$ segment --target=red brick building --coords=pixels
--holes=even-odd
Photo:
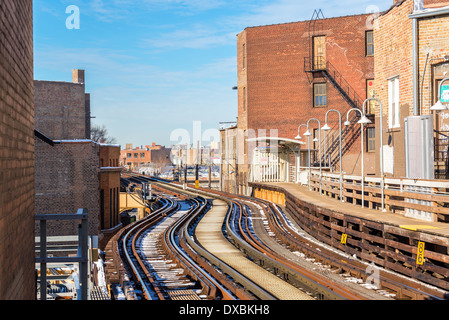
[[[120,226],[119,203],[120,175],[121,168],[119,165],[120,145],[109,145],[96,143],[90,139],[90,95],[85,92],[85,70],[72,70],[73,82],[43,81],[35,81],[35,103],[36,149],[35,153],[36,163],[35,183],[36,187],[36,212],[40,214],[63,213],[74,213],[80,208],[87,209],[89,214],[89,235],[102,239],[105,235],[115,231]],[[77,229],[73,223],[49,223],[48,234],[52,236],[72,235]]]
[[[171,149],[170,149],[152,142],[152,146],[148,145],[134,148],[132,144],[127,144],[125,149],[121,150],[120,159],[120,164],[125,167],[131,170],[136,170],[143,167],[154,167],[155,169],[159,169],[171,163],[170,158]]]
[[[380,15],[375,21],[375,31],[374,35],[376,48],[375,69],[376,80],[375,91],[383,106],[382,125],[383,145],[380,144],[380,112],[376,109],[377,150],[383,149],[384,173],[388,176],[396,177],[449,179],[448,166],[448,149],[447,136],[449,132],[449,111],[434,111],[430,109],[438,100],[438,88],[441,81],[449,75],[449,2],[442,0],[430,0],[422,1],[422,8],[414,7],[421,1],[403,0],[394,2],[391,7]],[[420,123],[426,122],[431,132],[427,132]],[[425,145],[420,143],[425,135],[429,136]],[[380,165],[378,160],[377,169],[379,173]],[[379,153],[375,159],[380,159]],[[435,137],[432,130],[436,130]]]
[[[0,7],[0,175],[1,179],[0,186],[0,300],[32,300],[36,298],[34,240],[34,137],[33,64],[33,2],[28,0],[0,0]]]
[[[35,142],[36,147],[35,156],[35,181],[36,195],[35,202],[37,214],[61,214],[76,213],[79,208],[87,209],[89,214],[89,236],[98,236],[100,232],[99,222],[100,218],[99,165],[99,145],[89,140],[53,140],[36,137]],[[78,221],[48,221],[47,234],[51,236],[68,236],[77,235],[77,229]],[[38,223],[36,225],[36,236],[40,232]]]
[[[90,108],[90,94],[85,92],[85,71],[76,69],[72,71],[73,82],[47,81],[36,80],[34,83],[35,89],[35,103],[38,107],[35,111],[35,115],[36,129],[52,139],[64,140],[77,139],[91,139],[90,130],[91,117]]]
[[[113,232],[115,228],[121,226],[120,221],[119,205],[120,181],[120,173],[122,169],[119,165],[120,149],[120,145],[108,145],[100,145],[100,171],[99,175],[100,183],[100,227],[103,233],[108,233]]]
[[[294,139],[298,134],[298,129],[301,124],[307,124],[308,120],[316,117],[324,126],[326,113],[333,108],[339,110],[345,122],[347,111],[353,108],[362,109],[363,102],[368,96],[369,87],[373,85],[374,77],[374,57],[372,17],[366,14],[325,19],[318,10],[310,21],[304,21],[247,28],[237,36],[238,90],[238,129],[246,138],[270,136],[270,129],[281,138]],[[361,165],[360,126],[354,120],[345,139],[343,170],[349,174],[359,174]],[[334,145],[333,150],[329,155],[324,152],[324,138],[322,145],[322,163],[330,163],[333,170],[339,170],[337,149],[334,141],[338,134],[338,116],[332,112],[329,116],[329,124],[334,130],[327,136],[327,147]],[[238,147],[238,156],[240,185],[244,186],[250,174],[249,169],[254,146],[239,138]],[[365,152],[365,174],[375,174],[373,142],[374,134],[374,125],[364,127],[365,143],[363,147]],[[318,138],[318,122],[311,121],[310,128]],[[309,148],[317,150],[320,144],[312,144]],[[356,112],[351,112],[350,117],[359,116]],[[306,131],[302,128],[301,135]]]

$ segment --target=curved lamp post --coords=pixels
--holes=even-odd
[[[307,132],[303,134],[308,137],[312,136],[309,126],[311,120],[312,121],[313,120],[318,122],[319,144],[319,155],[320,175],[320,196],[322,193],[322,180],[321,182],[322,174],[321,155],[321,124],[319,120],[315,118],[312,118],[308,120],[307,125]],[[310,148],[310,144],[309,146],[309,156],[308,154],[309,160],[309,189],[310,191],[311,173],[311,169]],[[314,141],[316,141],[315,138]]]
[[[362,162],[362,166],[361,164],[362,170],[361,175],[362,175],[361,179],[362,193],[362,208],[364,208],[364,147],[363,128],[365,124],[373,123],[366,117],[365,112],[363,112],[357,108],[353,108],[348,111],[347,116],[347,121],[343,124],[346,126],[350,126],[349,115],[351,111],[356,111],[360,113],[361,117],[361,118],[358,122],[361,126],[361,148]],[[365,110],[365,107],[363,107],[363,110]]]
[[[300,135],[300,130],[302,126],[303,128],[303,126],[307,128],[307,125],[303,124],[301,124],[298,128],[298,135],[294,138],[297,140],[301,140],[302,138]]]
[[[301,127],[306,127],[307,129],[307,125],[303,124],[301,124],[298,128],[298,135],[294,138],[297,140],[302,140],[302,137],[300,135],[300,131]],[[300,170],[301,162],[301,154],[300,152],[297,167],[297,184],[298,182],[298,174]],[[310,148],[310,138],[309,140],[309,150]],[[310,162],[309,165],[310,167]]]
[[[449,80],[449,77],[445,78],[440,82],[438,92],[438,100],[436,104],[430,108],[430,110],[435,111],[441,111],[449,109],[444,105],[442,104],[441,99],[441,89],[442,85],[444,82]]]
[[[341,113],[337,110],[333,109],[328,111],[327,112],[325,116],[325,125],[320,129],[326,132],[331,130],[331,128],[328,124],[328,115],[330,112],[334,112],[338,113],[339,119],[339,152],[340,172],[340,199],[343,203],[344,202],[343,193],[343,182],[342,161],[342,139],[341,135],[342,131],[342,120]]]

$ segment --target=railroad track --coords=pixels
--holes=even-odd
[[[240,298],[248,299],[255,298],[243,290],[228,282],[225,276],[217,269],[211,266],[208,262],[191,248],[199,246],[190,240],[189,230],[198,218],[208,207],[207,200],[199,196],[188,200],[192,204],[190,210],[165,230],[161,236],[161,247],[168,257],[177,263],[177,264],[191,280],[196,282],[201,291],[199,296],[207,297],[207,299],[219,299],[234,300]],[[184,295],[179,289],[169,290],[158,282],[148,269],[136,245],[140,237],[149,229],[161,221],[168,215],[174,215],[179,208],[172,203],[165,205],[143,221],[135,224],[128,230],[122,232],[118,238],[122,248],[122,257],[128,267],[129,272],[137,285],[143,293],[143,298],[149,300],[172,300]],[[164,193],[178,196],[188,198],[192,195],[181,194],[165,188],[158,186],[157,190]],[[140,181],[140,177],[133,176],[134,183],[147,182],[149,181]],[[196,295],[190,294],[188,299],[193,299]]]
[[[139,238],[145,231],[158,223],[166,216],[174,212],[178,209],[178,204],[171,200],[163,199],[164,205],[159,209],[146,218],[131,225],[123,230],[119,238],[119,246],[122,258],[133,279],[142,292],[145,299],[149,300],[153,300],[157,297],[158,299],[165,300],[166,298],[160,287],[155,284],[155,280],[148,270],[136,246],[136,243]]]
[[[342,290],[335,292],[335,288],[330,285],[325,286],[317,282],[317,277],[293,264],[277,254],[257,238],[253,232],[249,230],[249,225],[243,217],[247,213],[243,206],[235,199],[231,201],[225,197],[203,191],[203,194],[210,197],[212,196],[229,204],[229,210],[226,220],[226,231],[230,238],[245,254],[251,252],[250,257],[259,256],[259,263],[265,267],[270,266],[275,273],[283,272],[285,280],[291,277],[291,281],[303,288],[307,288],[307,292],[313,292],[309,295],[316,298],[335,299],[354,299],[359,298],[349,292],[342,294]],[[211,263],[232,277],[238,284],[228,290],[236,294],[235,288],[239,285],[243,286],[254,295],[259,298],[266,299],[278,299],[263,288],[248,279],[236,270],[211,256],[211,254],[203,249],[200,244],[191,240],[192,238],[187,233],[188,228],[185,228],[181,243],[186,246],[185,242],[189,242],[189,246],[196,249],[196,253],[190,252],[190,256],[200,256],[208,262]],[[252,296],[245,292],[243,298],[247,299]],[[177,254],[172,254],[172,258],[176,259]],[[159,188],[162,185],[157,184]],[[169,240],[164,242],[168,244]],[[188,247],[184,251],[188,251]],[[204,260],[202,264],[204,267]]]
[[[342,299],[359,300],[367,297],[306,269],[279,254],[258,237],[253,226],[253,217],[249,206],[262,209],[266,218],[266,227],[283,245],[293,251],[302,252],[307,256],[339,270],[365,280],[370,275],[366,273],[367,264],[347,257],[330,248],[319,246],[308,237],[304,237],[292,224],[278,206],[268,201],[203,189],[193,189],[183,190],[181,186],[136,175],[132,179],[142,179],[168,192],[195,197],[195,208],[167,230],[164,235],[164,249],[170,257],[189,274],[191,278],[201,283],[202,291],[210,299],[277,299],[265,290],[206,251],[195,238],[195,226],[211,205],[205,198],[218,199],[227,203],[229,208],[225,221],[225,236],[252,260],[292,284],[308,292],[316,299]],[[401,297],[405,296],[415,299],[442,299],[438,292],[430,290],[427,286],[421,286],[400,276],[381,270],[380,279],[381,287]]]
[[[275,300],[276,298],[259,285],[226,263],[215,257],[209,252],[203,248],[201,244],[195,239],[195,232],[196,224],[201,220],[201,216],[210,204],[204,198],[183,190],[182,193],[191,195],[193,200],[198,203],[189,215],[188,213],[167,229],[164,235],[163,246],[165,251],[171,259],[177,262],[178,266],[182,267],[192,280],[193,279],[201,284],[202,289],[201,293],[207,295],[209,299],[218,299],[233,300],[237,299],[246,300],[254,300],[258,299],[271,300]],[[146,271],[140,271],[140,278],[151,278]],[[168,299],[162,295],[162,289],[159,289],[158,299]],[[156,187],[162,190],[167,190],[167,185],[163,186],[159,185]],[[144,287],[148,281],[144,279],[141,287]],[[142,229],[142,226],[136,226],[135,229]],[[150,294],[146,293],[144,298],[148,298]],[[134,275],[134,279],[139,279],[139,276]],[[155,281],[150,281],[154,288]],[[174,188],[169,188],[172,192]]]

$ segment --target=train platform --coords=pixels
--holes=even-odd
[[[307,187],[291,183],[250,183],[254,197],[274,202],[282,206],[285,211],[301,229],[318,240],[366,262],[373,263],[384,268],[420,281],[426,285],[432,285],[449,293],[449,224],[441,222],[430,222],[404,216],[398,213],[384,212],[341,201],[308,189]]]
[[[420,220],[402,215],[397,213],[388,212],[367,208],[363,208],[359,205],[355,205],[347,202],[342,202],[336,199],[322,195],[315,191],[310,191],[307,187],[292,183],[257,183],[257,185],[268,187],[272,186],[283,189],[295,197],[304,201],[315,205],[318,207],[325,208],[337,212],[359,218],[367,219],[378,223],[387,224],[413,231],[425,232],[431,234],[438,235],[444,237],[449,237],[449,224],[440,222],[431,222]]]

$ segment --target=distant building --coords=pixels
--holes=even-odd
[[[222,191],[232,193],[237,193],[238,183],[238,169],[236,149],[237,135],[237,125],[220,130],[221,146],[221,156],[220,179],[220,187]]]
[[[148,145],[134,148],[132,144],[127,144],[125,149],[121,150],[120,161],[121,166],[133,171],[137,170],[141,168],[152,168],[156,171],[161,171],[163,167],[171,165],[171,161],[170,157],[171,149],[167,148],[163,146],[152,143],[152,145]]]

